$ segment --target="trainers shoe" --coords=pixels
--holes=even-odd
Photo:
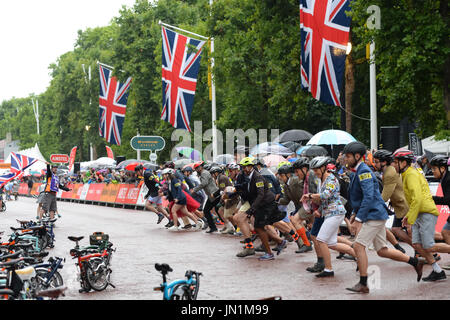
[[[312,267],[308,267],[306,270],[313,273],[321,272],[323,271],[325,267],[324,264],[317,263]]]
[[[224,227],[224,228],[219,230],[219,233],[224,234],[228,231],[228,227]]]
[[[231,235],[235,234],[235,232],[234,227],[231,227],[227,230],[226,234],[230,234]]]
[[[346,290],[347,290],[358,293],[369,293],[369,289],[368,286],[365,286],[360,283],[357,283],[356,285],[351,288],[346,288]]]
[[[255,255],[255,248],[245,248],[235,256],[240,257],[244,257],[252,255]]]
[[[277,253],[278,256],[284,248],[285,249],[287,246],[287,240],[284,240],[274,249]]]
[[[444,271],[443,270],[439,273],[438,273],[433,270],[429,276],[422,279],[422,280],[426,282],[430,282],[442,280],[446,279],[446,275]]]
[[[157,224],[160,224],[163,219],[164,219],[164,215],[160,214],[159,213],[158,218]]]
[[[305,253],[311,251],[312,251],[312,246],[309,246],[303,245],[301,248],[295,251],[297,253]]]
[[[339,253],[339,255],[335,258],[338,259],[343,259],[344,255],[344,253]]]
[[[187,230],[188,230],[192,228],[192,225],[190,224],[188,224],[184,226],[180,229]]]
[[[356,261],[356,258],[350,255],[346,254],[344,254],[343,257],[344,260]]]
[[[267,254],[265,254],[262,256],[258,258],[258,260],[263,261],[273,260],[275,259],[273,254],[265,253]]]
[[[319,278],[330,277],[334,277],[334,271],[322,271],[321,273],[314,275]]]
[[[442,266],[441,268],[446,270],[450,270],[450,265],[446,265],[448,266]]]
[[[211,234],[216,232],[219,230],[216,228],[212,228],[214,229],[209,228],[206,232],[206,233],[210,233]]]
[[[172,225],[174,226],[169,227],[168,230],[170,231],[174,231],[175,232],[180,230],[178,226]]]
[[[173,226],[174,225],[173,221],[169,221],[165,226],[165,228],[169,228]]]
[[[284,233],[283,235],[285,239],[289,242],[293,242],[294,240],[292,236],[288,233]]]
[[[403,249],[405,248],[402,248],[398,243],[394,246],[395,248],[395,249],[402,252],[402,253],[406,253],[407,252]]]

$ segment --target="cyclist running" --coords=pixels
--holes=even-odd
[[[160,189],[160,182],[157,176],[150,170],[144,170],[143,175],[144,182],[148,190],[148,191],[144,198],[147,199],[145,203],[145,208],[150,211],[154,212],[158,217],[157,224],[161,223],[165,216],[170,222],[170,217],[168,213],[163,206],[162,195],[163,195]]]
[[[203,209],[203,213],[207,220],[210,229],[205,232],[207,233],[213,233],[218,231],[216,225],[212,216],[211,210],[219,203],[220,199],[220,192],[213,178],[209,172],[204,168],[205,163],[202,161],[194,164],[194,169],[197,173],[200,179],[200,184],[189,191],[191,194],[204,190],[207,196],[207,200],[205,204]]]
[[[358,141],[347,144],[344,148],[345,160],[348,167],[355,171],[351,178],[349,189],[349,200],[354,211],[351,220],[353,229],[357,230],[357,235],[353,248],[356,254],[360,276],[360,280],[355,286],[346,289],[358,293],[369,293],[369,289],[367,285],[367,278],[368,260],[366,251],[366,247],[373,244],[378,256],[410,264],[416,270],[418,282],[422,275],[423,263],[415,257],[410,257],[403,253],[395,249],[388,248],[387,246],[385,222],[388,218],[387,207],[381,196],[377,179],[371,170],[364,162],[364,157],[366,153],[366,148],[364,144]]]
[[[181,181],[175,177],[175,169],[167,168],[162,171],[162,174],[167,182],[168,188],[169,201],[173,201],[173,205],[171,209],[173,220],[174,225],[167,229],[171,231],[176,231],[180,230],[178,223],[178,210],[185,216],[186,216],[196,223],[194,229],[201,229],[203,225],[202,224],[202,220],[187,210],[187,196],[183,191],[181,185]]]
[[[233,231],[235,228],[236,223],[234,220],[234,216],[237,211],[237,208],[240,200],[239,196],[236,192],[234,185],[236,182],[237,177],[240,171],[239,165],[235,164],[229,164],[228,167],[228,177],[232,183],[232,187],[225,188],[224,192],[222,195],[222,199],[224,203],[224,218],[229,220],[233,225]],[[228,233],[230,232],[225,232]]]
[[[442,155],[439,155],[432,158],[430,162],[431,168],[433,174],[436,179],[440,180],[440,182],[443,194],[443,197],[437,196],[433,196],[433,199],[436,205],[445,205],[450,207],[450,174],[448,168],[450,165],[450,158]],[[444,240],[448,244],[450,244],[450,215],[441,232]],[[450,265],[442,268],[450,270]]]
[[[320,247],[320,251],[323,259],[325,267],[323,271],[315,276],[317,277],[334,277],[334,272],[331,263],[331,257],[329,248],[340,252],[349,254],[354,257],[356,252],[348,245],[343,243],[338,243],[337,235],[339,228],[345,217],[346,211],[340,197],[340,185],[337,177],[327,169],[330,157],[315,157],[309,164],[315,175],[321,180],[321,184],[317,193],[304,194],[301,200],[305,201],[308,199],[320,205],[319,209],[314,213],[318,218],[323,216],[324,221],[317,236],[317,241]]]
[[[450,245],[443,243],[435,243],[435,228],[439,213],[434,202],[427,182],[424,176],[416,169],[411,165],[415,158],[411,150],[400,149],[393,153],[395,164],[403,178],[403,186],[406,198],[409,205],[409,211],[403,219],[403,226],[412,225],[412,241],[414,249],[432,265],[433,270],[428,277],[423,278],[423,281],[436,281],[446,279],[445,272],[441,269],[432,253],[435,252],[450,253]]]
[[[221,195],[223,194],[226,187],[234,186],[231,179],[225,175],[223,169],[218,166],[213,166],[210,170],[210,172],[214,179],[215,179],[220,191]],[[221,206],[217,210],[217,212],[221,217],[224,221],[225,227],[219,232],[223,234],[227,233],[230,234],[234,234],[235,230],[233,225],[224,215],[224,203],[221,198],[220,202]]]
[[[392,164],[393,160],[392,152],[382,149],[375,152],[373,156],[374,160],[374,168],[382,174],[382,184],[383,186],[382,197],[385,202],[390,201],[391,206],[394,208],[395,216],[392,228],[392,232],[395,236],[389,237],[389,232],[387,231],[388,240],[393,244],[396,249],[405,253],[405,251],[399,244],[395,238],[396,235],[398,238],[412,246],[411,229],[404,231],[402,225],[402,220],[408,211],[409,208],[404,194],[402,178],[397,172],[395,168]]]

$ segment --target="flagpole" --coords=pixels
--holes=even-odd
[[[160,20],[159,20],[158,24],[161,25],[163,25],[169,28],[171,28],[180,31],[190,34],[194,35],[203,39],[208,40],[209,38],[186,30],[180,28],[164,23]]]
[[[115,68],[113,67],[108,65],[100,62],[98,60],[97,63],[99,65],[101,65],[108,68],[113,69]]]
[[[374,55],[375,47],[375,43],[372,41],[370,44],[370,115],[371,121],[370,125],[371,139],[370,137],[371,145],[371,150],[376,150],[378,145],[377,136],[377,108],[376,85],[376,76],[375,53]]]
[[[217,139],[216,116],[217,118],[216,111],[216,94],[215,89],[214,78],[212,70],[214,67],[214,58],[211,58],[211,89],[212,111],[212,128],[213,160],[217,155]],[[207,40],[211,40],[211,53],[214,53],[214,39],[206,37],[177,27],[164,23],[159,19],[159,25],[162,25],[172,29],[187,33],[198,37]],[[210,0],[210,5],[212,5],[212,0]]]

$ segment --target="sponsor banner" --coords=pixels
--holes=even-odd
[[[60,196],[60,198],[65,199],[71,199],[72,197],[73,190],[74,186],[72,183],[69,183],[65,186],[70,189],[72,190],[70,191],[59,190],[61,191]]]
[[[84,184],[82,188],[81,189],[80,187],[81,191],[79,191],[80,196],[79,197],[80,200],[86,200],[86,196],[87,196],[89,190],[90,184]]]
[[[115,203],[125,204],[127,199],[126,198],[128,193],[128,189],[133,187],[133,185],[127,184],[121,184],[118,191],[117,196],[115,200]]]
[[[73,188],[71,192],[71,198],[74,199],[79,199],[79,196],[78,192],[82,187],[84,185],[80,184],[75,184],[73,187]]]
[[[140,188],[135,186],[136,185],[130,185],[130,187],[129,187],[125,201],[125,204],[136,204],[140,192]]]
[[[140,190],[139,195],[137,200],[136,205],[143,206],[145,205],[146,199],[144,198],[148,191],[147,185],[143,184]]]
[[[104,186],[100,197],[100,202],[114,203],[117,196],[118,191],[120,186],[119,184],[109,184]]]
[[[89,187],[88,194],[87,192],[86,200],[93,201],[100,201],[101,196],[104,185],[105,184],[90,184]]]
[[[62,198],[62,195],[63,191],[64,190],[60,189],[59,190],[57,193],[56,197],[60,199]]]
[[[38,194],[38,189],[41,184],[42,183],[34,183],[32,189],[31,194],[34,195],[38,195],[39,193]]]
[[[446,223],[449,216],[450,211],[448,206],[446,205],[437,205],[437,208],[439,212],[439,214],[435,229],[436,232],[441,232],[443,228],[443,227]],[[435,195],[438,196],[443,197],[443,195],[442,186],[439,184]]]
[[[21,183],[19,189],[18,193],[21,194],[27,194],[28,192],[28,185],[25,183]]]

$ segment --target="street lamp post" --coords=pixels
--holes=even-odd
[[[92,144],[93,143],[89,142],[89,147],[90,161],[93,161],[93,149]],[[86,125],[85,128],[87,132],[88,134],[91,127],[90,125]],[[89,134],[88,137],[89,139]]]

